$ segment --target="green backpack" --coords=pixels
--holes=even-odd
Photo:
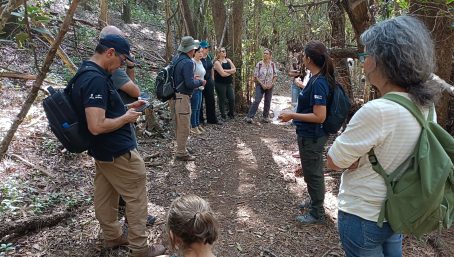
[[[385,218],[389,223],[394,232],[413,235],[418,237],[438,229],[449,228],[452,224],[454,216],[454,138],[439,125],[433,121],[434,107],[430,108],[428,119],[424,119],[423,115],[413,102],[402,96],[395,94],[386,94],[383,98],[400,104],[413,114],[422,127],[421,134],[413,152],[408,159],[388,176],[378,161],[372,148],[368,153],[373,169],[383,177],[387,188],[387,195],[379,215],[378,224],[381,228]]]

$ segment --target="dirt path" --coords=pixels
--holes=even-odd
[[[208,199],[220,222],[221,234],[215,248],[217,255],[230,257],[239,256],[343,256],[336,229],[336,197],[341,173],[328,171],[325,176],[327,188],[325,207],[328,220],[326,225],[300,226],[294,219],[300,212],[296,205],[308,197],[303,179],[294,176],[293,171],[298,165],[299,160],[290,156],[297,148],[294,127],[288,124],[280,124],[276,122],[247,124],[240,114],[235,120],[228,121],[222,126],[208,124],[206,134],[190,138],[190,146],[197,155],[197,161],[185,163],[173,161],[173,144],[170,131],[163,134],[163,138],[139,137],[139,150],[147,163],[149,196],[149,213],[158,216],[157,224],[149,228],[149,240],[166,244],[164,221],[166,211],[173,199],[180,195],[192,193]],[[54,149],[51,155],[42,145],[49,140],[50,134],[36,131],[25,125],[11,149],[50,169],[55,176],[51,178],[39,176],[18,164],[16,168],[28,180],[32,181],[31,187],[43,187],[43,192],[75,192],[64,199],[71,200],[74,195],[88,201],[74,212],[74,216],[61,222],[56,226],[29,233],[13,241],[16,250],[9,252],[6,256],[128,256],[125,249],[108,252],[102,251],[102,233],[95,218],[93,206],[89,200],[93,190],[93,164],[87,155],[70,155]],[[451,256],[451,251],[443,255],[435,251],[437,242],[425,238],[422,242],[407,237],[404,241],[404,256]],[[286,83],[280,83],[273,98],[272,110],[276,114],[289,106],[288,88]],[[452,243],[452,230],[444,233],[445,243]],[[30,145],[23,145],[31,133],[37,139]],[[59,210],[58,206],[44,210],[48,215]],[[2,173],[2,179],[6,179],[7,173]],[[40,130],[46,130],[40,125]]]

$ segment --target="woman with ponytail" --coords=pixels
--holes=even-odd
[[[303,62],[305,67],[311,72],[312,76],[309,80],[305,88],[299,94],[296,112],[284,112],[280,114],[279,119],[285,122],[293,119],[296,126],[296,131],[301,163],[303,172],[303,176],[306,183],[310,199],[300,204],[300,209],[309,209],[306,213],[297,217],[296,220],[303,224],[324,223],[324,210],[323,206],[325,191],[325,184],[323,170],[323,156],[324,146],[327,140],[328,136],[324,130],[322,124],[325,120],[327,116],[327,101],[330,88],[334,88],[335,84],[334,75],[334,68],[332,60],[328,55],[326,47],[319,41],[309,41],[305,47],[303,54]]]
[[[391,173],[403,164],[413,152],[420,136],[421,127],[417,120],[406,108],[395,102],[383,98],[379,98],[368,102],[355,113],[344,132],[337,138],[328,152],[327,163],[328,168],[336,170],[347,169],[342,175],[338,199],[338,229],[343,248],[347,257],[366,256],[402,257],[402,235],[394,231],[386,220],[380,228],[378,222],[381,209],[387,198],[387,189],[383,177],[374,170],[368,159],[368,152],[373,148],[377,159],[387,174]],[[435,64],[434,45],[429,32],[421,21],[411,16],[401,16],[375,24],[360,36],[365,52],[358,55],[359,59],[363,64],[366,79],[377,88],[382,96],[392,95],[409,99],[422,111],[424,117],[428,117],[429,107],[434,104],[441,89],[442,81],[433,75]]]
[[[195,195],[188,195],[177,198],[173,201],[167,216],[167,230],[171,247],[175,252],[177,254],[170,257],[215,257],[215,256],[212,250],[213,243],[217,240],[218,234],[218,223],[208,203],[203,199]]]

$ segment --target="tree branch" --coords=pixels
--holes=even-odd
[[[314,2],[316,1],[309,3],[297,5],[293,5],[293,4],[288,5],[288,8],[293,11],[296,8],[311,7],[320,5],[328,3],[329,3],[333,0],[324,0],[326,1]]]
[[[30,109],[37,96],[41,86],[49,70],[59,46],[63,40],[64,36],[67,32],[71,23],[72,19],[77,7],[79,0],[73,0],[66,14],[65,19],[56,38],[47,54],[46,58],[40,72],[37,77],[30,92],[28,94],[25,102],[10,128],[1,142],[0,147],[0,159],[3,159],[6,153],[15,133]]]

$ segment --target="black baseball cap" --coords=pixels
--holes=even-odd
[[[135,63],[135,61],[130,55],[130,46],[127,40],[123,37],[119,35],[115,35],[111,34],[109,35],[104,36],[104,37],[99,39],[99,44],[109,48],[114,48],[116,52],[121,53],[119,54],[124,54],[128,60]]]

